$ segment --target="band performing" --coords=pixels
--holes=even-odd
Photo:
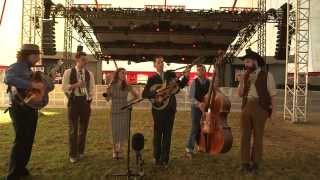
[[[116,161],[124,158],[124,147],[128,138],[129,118],[129,110],[121,108],[131,102],[141,98],[149,100],[152,105],[150,111],[153,118],[153,150],[154,166],[162,168],[170,168],[170,154],[172,135],[177,109],[177,103],[176,94],[188,85],[191,67],[196,65],[197,77],[190,83],[191,117],[184,117],[190,119],[191,128],[186,140],[184,154],[185,160],[193,160],[195,153],[207,153],[213,155],[227,152],[232,148],[233,140],[232,130],[228,125],[227,121],[231,106],[230,100],[219,89],[219,79],[223,63],[223,51],[212,63],[214,66],[213,77],[207,77],[207,70],[200,58],[186,66],[181,76],[174,71],[164,71],[165,59],[161,56],[154,57],[153,65],[156,71],[154,75],[149,77],[141,94],[127,82],[125,68],[119,68],[114,72],[113,79],[107,86],[104,96],[107,101],[111,101],[111,108],[109,116],[111,126],[113,147],[112,152],[112,158]],[[27,167],[32,151],[37,125],[39,110],[47,105],[49,100],[48,93],[54,89],[54,80],[57,67],[48,74],[34,72],[30,69],[40,60],[40,50],[38,46],[33,44],[23,44],[17,55],[17,62],[8,67],[5,77],[5,82],[8,86],[8,92],[10,96],[10,106],[8,110],[13,123],[15,136],[9,160],[8,180],[17,180],[30,174]],[[245,66],[245,71],[239,75],[238,95],[242,98],[242,107],[240,123],[241,127],[239,171],[246,173],[258,173],[263,155],[263,141],[265,125],[268,118],[273,118],[275,114],[275,101],[276,91],[274,78],[266,69],[264,59],[254,51],[248,49],[242,59]],[[75,164],[86,156],[86,138],[92,110],[91,104],[95,86],[94,74],[87,69],[88,59],[86,52],[78,51],[75,56],[75,66],[65,71],[62,80],[62,88],[68,100],[67,113],[69,144],[68,161]],[[130,93],[132,99],[128,99]]]

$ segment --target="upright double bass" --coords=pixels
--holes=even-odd
[[[219,52],[219,57],[214,61],[215,69],[215,76],[214,74],[212,80],[210,83],[209,91],[205,98],[205,109],[203,110],[201,122],[201,130],[198,141],[199,151],[202,152],[208,153],[213,155],[221,153],[226,153],[232,148],[233,138],[231,130],[227,123],[227,118],[230,111],[231,106],[231,102],[219,89],[219,79],[221,71],[221,66],[223,66],[223,58],[224,52]]]

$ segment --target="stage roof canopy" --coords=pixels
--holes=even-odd
[[[129,60],[137,62],[150,61],[155,56],[161,55],[165,58],[167,62],[184,63],[188,63],[198,56],[204,56],[208,57],[208,61],[217,56],[218,50],[227,50],[228,46],[235,40],[240,31],[249,25],[256,24],[261,21],[262,14],[255,10],[232,11],[224,10],[201,10],[185,9],[182,7],[166,9],[157,9],[152,7],[140,8],[117,8],[88,6],[76,5],[73,10],[77,11],[81,18],[87,22],[95,35],[105,56],[110,59],[125,60]]]

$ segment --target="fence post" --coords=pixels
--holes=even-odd
[[[56,107],[56,88],[54,88],[53,95],[54,103],[53,103]]]
[[[0,86],[2,86],[1,89],[2,98],[2,102],[1,106],[4,106],[5,104],[5,95],[4,97],[5,92],[4,94],[5,91],[2,91],[5,89],[3,85]]]

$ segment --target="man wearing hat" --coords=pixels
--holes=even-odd
[[[75,57],[76,65],[72,68],[65,71],[63,77],[62,82],[62,86],[63,90],[68,98],[68,110],[69,132],[69,159],[71,163],[75,163],[84,156],[86,137],[91,111],[90,104],[91,106],[92,97],[94,92],[95,82],[94,78],[93,73],[86,69],[86,67],[88,60],[86,53],[82,51],[82,46],[79,46]]]
[[[238,95],[242,98],[241,128],[241,145],[240,149],[241,153],[241,166],[240,170],[243,172],[257,172],[259,164],[262,158],[263,146],[263,136],[266,120],[271,117],[271,114],[275,115],[275,101],[276,91],[275,82],[272,74],[264,70],[265,63],[262,57],[258,54],[247,48],[245,56],[241,58],[244,62],[246,72],[239,77]],[[253,136],[253,142],[251,146],[251,136]]]
[[[31,67],[36,65],[36,64],[40,59],[40,53],[39,46],[32,44],[24,44],[21,49],[17,54],[17,62],[9,66],[8,70],[6,72],[5,76],[4,81],[8,86],[8,90],[10,97],[10,101],[11,101],[9,109],[10,116],[12,120],[15,133],[15,140],[11,152],[9,166],[9,173],[7,176],[7,180],[16,180],[21,178],[21,177],[29,175],[29,171],[25,168],[31,156],[32,147],[35,135],[38,117],[38,110],[30,107],[24,103],[21,103],[21,101],[16,94],[12,91],[12,87],[15,87],[18,93],[23,98],[24,98],[28,89],[34,88],[38,89],[42,88],[44,83],[46,88],[46,92],[53,90],[54,86],[53,82],[51,81],[38,82],[32,81],[32,74]],[[30,101],[38,101],[38,99],[33,99]]]

